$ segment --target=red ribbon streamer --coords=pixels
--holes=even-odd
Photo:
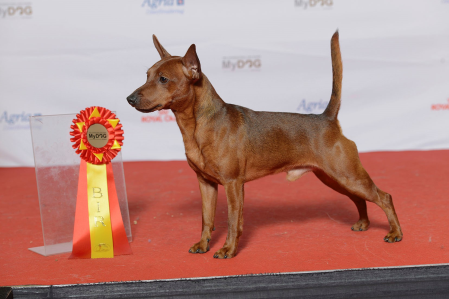
[[[89,221],[88,212],[87,189],[87,169],[85,160],[81,159],[79,174],[79,178],[78,187],[76,207],[74,231],[73,236],[73,242],[72,253],[69,258],[91,258],[91,249],[90,236]]]
[[[75,217],[75,221],[73,239],[73,246],[72,253],[69,258],[71,259],[78,258],[91,259],[91,251],[90,236],[87,195],[87,172],[86,161],[81,160],[79,176],[77,199]],[[111,163],[107,163],[107,176],[109,200],[109,205],[111,220],[114,249],[114,256],[132,254],[132,251],[129,244],[123,222],[117,195],[114,177]]]

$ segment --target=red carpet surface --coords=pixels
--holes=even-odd
[[[372,224],[367,232],[354,232],[349,228],[359,219],[356,207],[348,198],[326,187],[311,172],[295,182],[288,182],[284,173],[245,184],[244,228],[236,258],[226,260],[213,259],[213,255],[224,243],[227,231],[227,207],[223,187],[219,187],[216,223],[209,252],[204,254],[189,254],[188,249],[199,240],[201,233],[201,199],[195,174],[184,161],[166,162],[128,162],[124,164],[133,237],[131,245],[134,255],[105,259],[68,260],[69,253],[45,257],[26,249],[43,244],[34,168],[0,168],[0,285],[48,285],[218,276],[263,273],[293,272],[337,269],[449,263],[449,151],[416,151],[412,152],[383,152],[360,154],[361,160],[377,186],[392,195],[404,236],[400,243],[389,244],[382,241],[389,228],[385,213],[378,207],[368,202],[368,213]]]

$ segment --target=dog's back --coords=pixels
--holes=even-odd
[[[267,175],[301,168],[308,170],[320,166],[320,156],[334,146],[339,138],[346,139],[341,133],[341,129],[337,119],[341,98],[342,76],[342,64],[337,31],[331,39],[331,51],[333,75],[333,84],[330,102],[324,112],[320,115],[292,113],[254,111],[245,107],[229,104],[225,104],[223,115],[228,118],[229,129],[232,133],[230,137],[235,138],[239,131],[244,133],[242,138],[235,147],[231,147],[227,150],[235,151],[234,156],[240,160],[240,165],[245,165],[244,173],[245,181],[253,180]],[[234,144],[233,140],[220,140],[215,145],[220,146],[223,142]],[[323,142],[316,142],[316,140],[323,140]]]

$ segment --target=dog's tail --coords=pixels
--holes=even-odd
[[[333,80],[332,93],[330,101],[327,107],[323,113],[326,116],[332,119],[336,119],[338,114],[341,102],[342,75],[343,70],[340,50],[339,41],[339,34],[337,30],[332,37],[331,42],[331,54],[332,60]]]

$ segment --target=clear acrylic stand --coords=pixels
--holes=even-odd
[[[77,114],[66,114],[62,115],[31,116],[30,121],[39,201],[44,245],[40,247],[28,248],[34,252],[46,256],[72,251],[72,244],[77,192],[80,158],[72,147],[70,132],[70,127]],[[129,243],[132,239],[122,159],[121,152],[112,161],[112,165],[118,198],[125,229]]]

